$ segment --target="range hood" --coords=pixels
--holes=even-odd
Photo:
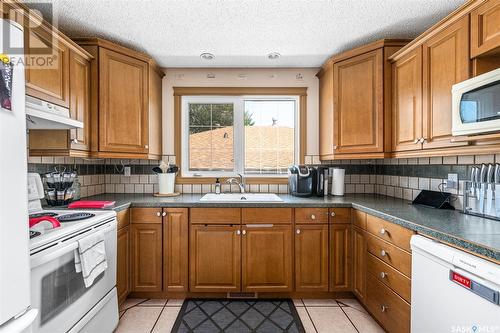
[[[79,128],[83,128],[83,122],[78,121],[70,118],[70,113],[68,108],[56,105],[36,98],[31,96],[26,96],[26,102],[25,106],[26,110],[27,128],[30,129],[45,129],[49,130],[52,129],[63,130]]]

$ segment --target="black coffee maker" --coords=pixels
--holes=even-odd
[[[305,165],[294,165],[289,168],[288,173],[289,186],[290,194],[294,196],[301,197],[310,197],[316,194],[317,179],[317,172],[316,168]]]

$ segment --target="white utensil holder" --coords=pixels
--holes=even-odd
[[[158,174],[159,190],[159,194],[170,194],[174,193],[175,185],[175,180],[176,174],[174,173],[160,173],[162,174]]]

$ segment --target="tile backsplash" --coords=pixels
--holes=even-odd
[[[459,189],[450,191],[454,194],[456,208],[461,208],[463,203],[463,192],[464,182],[470,173],[470,166],[485,163],[500,163],[500,155],[460,156],[413,158],[373,160],[348,160],[325,162],[321,163],[346,169],[345,186],[345,193],[376,193],[411,200],[423,189],[439,190],[447,177],[448,173],[457,173],[459,178]],[[116,159],[87,159],[64,157],[30,157],[28,167],[30,172],[44,173],[56,170],[77,170],[82,184],[81,197],[104,193],[151,193],[158,192],[157,177],[152,170],[152,166],[157,166],[159,161]],[[247,191],[258,192],[288,193],[288,186],[284,184],[246,184]],[[176,191],[183,193],[207,193],[214,191],[213,184],[176,184]],[[312,164],[320,164],[319,157],[308,155],[305,163]],[[221,190],[237,192],[239,188],[224,183]],[[131,166],[131,176],[124,176],[122,170],[123,165]],[[165,155],[163,159],[175,164],[175,156]]]

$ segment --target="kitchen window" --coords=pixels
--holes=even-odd
[[[183,96],[181,112],[181,161],[182,177],[220,177],[233,176],[239,173],[249,177],[284,177],[289,166],[300,162],[299,155],[299,96]]]

